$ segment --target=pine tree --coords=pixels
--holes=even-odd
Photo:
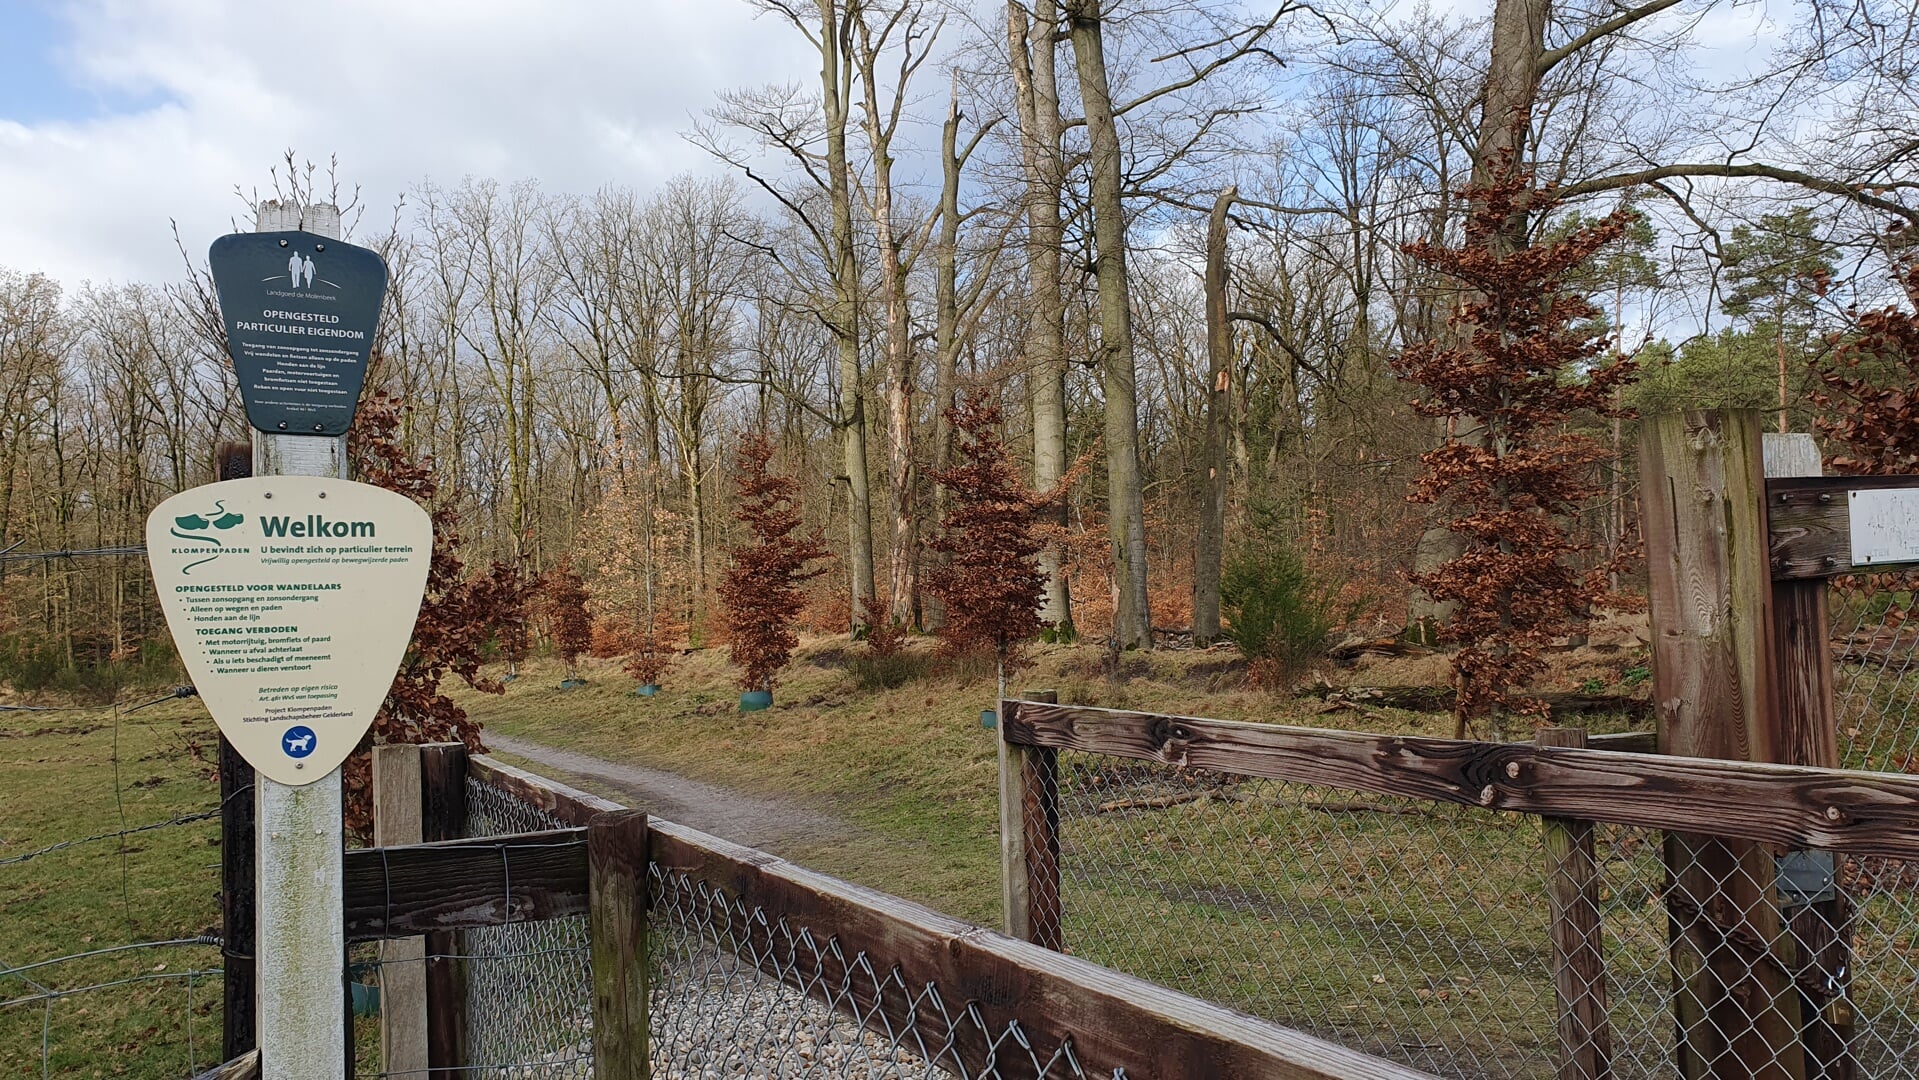
[[[801,518],[797,502],[798,484],[792,477],[768,471],[775,444],[763,431],[749,435],[739,448],[737,468],[738,505],[734,517],[750,531],[754,541],[733,550],[717,592],[731,634],[730,659],[742,672],[740,684],[745,690],[772,690],[777,672],[786,665],[799,641],[790,626],[805,607],[806,597],[799,585],[825,572],[826,566],[808,569],[808,564],[830,557],[818,535],[801,533]]]
[[[1797,391],[1794,370],[1805,366],[1794,361],[1805,354],[1819,299],[1826,294],[1834,272],[1833,247],[1817,234],[1822,223],[1809,206],[1795,206],[1785,214],[1763,214],[1757,226],[1736,225],[1724,246],[1722,265],[1728,290],[1722,299],[1721,310],[1771,341],[1776,367],[1776,395],[1779,432],[1787,432],[1791,426],[1786,412]]]
[[[1463,554],[1412,580],[1436,600],[1457,605],[1441,636],[1459,647],[1453,658],[1456,736],[1476,717],[1545,713],[1544,703],[1512,692],[1546,670],[1538,649],[1586,618],[1606,593],[1607,564],[1583,574],[1572,561],[1589,547],[1572,538],[1565,520],[1600,492],[1592,467],[1609,456],[1606,446],[1567,427],[1576,411],[1614,415],[1615,390],[1633,376],[1632,360],[1612,353],[1595,323],[1596,307],[1568,287],[1569,276],[1625,229],[1620,214],[1506,255],[1490,242],[1521,204],[1538,213],[1550,195],[1531,190],[1531,176],[1512,170],[1491,184],[1465,192],[1470,208],[1463,246],[1410,245],[1410,257],[1458,282],[1463,291],[1444,341],[1417,342],[1394,359],[1394,370],[1426,391],[1414,407],[1426,415],[1449,418],[1472,438],[1453,436],[1421,457],[1426,473],[1416,482],[1411,501],[1440,505],[1449,518],[1444,525],[1465,541]]]

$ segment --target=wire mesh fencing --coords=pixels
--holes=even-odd
[[[732,897],[716,885],[653,865],[649,869],[652,1047],[654,1075],[665,1078],[748,1077],[844,1077],[850,1080],[913,1077],[989,1080],[1005,1075],[1054,1080],[1104,1075],[1083,1070],[1068,1043],[1039,1044],[1016,1022],[995,1029],[972,1001],[946,1002],[936,983],[912,984],[901,970],[877,965],[863,953],[845,956],[827,926],[803,926]],[[545,1080],[591,1076],[592,950],[585,916],[463,931],[460,948],[465,984],[467,1055],[462,1075]],[[562,828],[569,822],[471,776],[467,782],[469,836],[484,837]]]
[[[810,924],[741,901],[713,884],[655,866],[650,871],[656,952],[652,1010],[654,1075],[671,1080],[728,1076],[956,1080],[1121,1078],[1125,1070],[1090,1070],[1078,1060],[1071,1042],[1043,1036],[1017,1021],[989,1021],[978,1001],[969,1001],[883,958],[842,948],[830,925]]]
[[[95,707],[0,709],[0,754],[7,783],[0,793],[0,1075],[30,1077],[88,1075],[105,1060],[127,1075],[186,1075],[221,1059],[222,958],[219,934],[220,799],[216,771],[217,741],[211,722],[197,706],[161,707],[177,696],[169,693]]]
[[[1919,698],[1919,620],[1914,617],[1919,606],[1919,572],[1909,571],[1833,578],[1829,594],[1833,644],[1835,712],[1843,765],[1850,768],[1919,772],[1919,717],[1914,714]]]
[[[1768,1075],[1765,1063],[1804,1054],[1810,1060],[1777,1075],[1919,1078],[1919,875],[1909,863],[1764,851],[1756,844],[1701,839],[1226,774],[1077,752],[1060,752],[1057,771],[1059,894],[1055,904],[1067,951],[1371,1054],[1448,1077],[1532,1080],[1570,1076]],[[1774,1006],[1753,1011],[1739,1004],[1766,987]],[[1681,1068],[1687,1054],[1719,1071]]]
[[[1679,1075],[1791,1075],[1909,1080],[1919,1075],[1919,866],[1898,860],[1848,857],[1820,851],[1776,852],[1753,843],[1598,825],[1593,845],[1608,1031],[1602,1051],[1616,1076],[1627,1078]]]
[[[974,926],[667,822],[650,821],[636,838],[630,819],[595,819],[614,805],[481,758],[468,790],[474,831],[589,824],[589,869],[614,897],[630,882],[647,896],[641,940],[604,943],[603,955],[638,947],[648,956],[648,1044],[653,1076],[665,1077],[953,1078],[957,1080],[1118,1080],[1129,1075],[1189,1078],[1307,1073],[1412,1080],[1424,1075]],[[470,1029],[493,1024],[508,1010],[525,1007],[521,988],[538,981],[584,977],[556,999],[567,1004],[518,1029],[542,1032],[533,1042],[473,1044],[466,1072],[521,1077],[572,1076],[595,1051],[573,1021],[593,1017],[591,961],[580,948],[537,949],[519,939],[468,940],[469,964],[486,958],[512,977],[467,980]],[[629,984],[623,973],[600,971],[601,1020],[622,1024],[615,1000]],[[598,1053],[624,1054],[634,1032],[607,1028]],[[630,859],[636,842],[647,847],[643,870]],[[483,1064],[476,1054],[490,1047],[496,1056]],[[617,928],[627,919],[598,911]]]
[[[507,1080],[569,1080],[591,1076],[591,944],[585,915],[464,930],[457,936],[466,1010],[463,1076]],[[469,776],[466,781],[468,837],[488,837],[566,828],[560,818]]]

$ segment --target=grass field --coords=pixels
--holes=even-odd
[[[928,664],[929,674],[894,689],[862,690],[846,664],[861,648],[837,639],[807,641],[780,683],[773,710],[742,714],[723,650],[704,650],[682,660],[653,698],[631,696],[632,681],[610,664],[587,661],[585,686],[560,691],[561,670],[548,661],[529,666],[503,697],[464,692],[459,700],[491,730],[612,760],[656,767],[760,795],[791,799],[843,819],[862,831],[856,840],[778,852],[808,865],[992,927],[999,923],[995,733],[980,727],[979,713],[994,706],[992,674],[976,665],[941,674],[939,665]],[[1317,716],[1318,701],[1240,688],[1240,670],[1230,651],[1174,652],[1127,656],[1124,682],[1107,678],[1102,650],[1088,646],[1045,646],[1011,689],[1056,687],[1065,703],[1195,713],[1227,719],[1370,726],[1402,732],[1444,733],[1443,717],[1392,710]]]
[[[0,1071],[8,1077],[179,1077],[213,1062],[220,1050],[220,976],[198,974],[221,967],[219,949],[210,945],[155,946],[64,962],[56,958],[144,942],[188,940],[218,933],[219,822],[201,819],[99,841],[85,838],[214,811],[218,800],[214,727],[196,702],[170,702],[129,714],[105,709],[0,713],[0,861],[0,934],[0,970],[44,963],[0,982]],[[66,841],[73,845],[20,860],[37,850]],[[98,990],[69,992],[104,983],[122,984]]]
[[[914,641],[916,678],[892,689],[863,689],[856,669],[860,646],[810,639],[782,680],[773,710],[742,715],[722,650],[685,656],[654,698],[631,696],[631,681],[608,662],[588,661],[584,686],[561,691],[561,668],[548,660],[529,664],[501,697],[462,691],[460,700],[492,731],[682,774],[824,812],[853,826],[850,836],[779,852],[808,865],[991,926],[999,923],[995,738],[978,720],[996,697],[990,671],[925,663],[926,641]],[[1201,811],[1192,805],[1173,814],[1091,815],[1070,822],[1068,872],[1082,874],[1069,897],[1069,949],[1173,985],[1271,1015],[1281,1005],[1341,1021],[1334,1028],[1377,1030],[1394,1015],[1346,1007],[1379,996],[1371,976],[1325,962],[1364,949],[1364,928],[1417,914],[1420,892],[1301,894],[1336,899],[1353,918],[1328,922],[1276,952],[1270,903],[1300,899],[1245,881],[1244,865],[1268,865],[1252,833],[1277,834],[1321,812],[1269,807],[1266,819],[1200,824],[1172,842],[1166,828]],[[171,702],[137,712],[0,713],[0,861],[53,844],[213,809],[212,726],[197,702]],[[47,1075],[177,1077],[218,1052],[220,978],[190,974],[219,966],[215,947],[172,946],[56,964],[10,978],[0,1010],[0,1075],[40,1075],[42,1027],[49,1047]],[[202,821],[86,843],[0,866],[0,960],[9,967],[108,946],[211,934],[217,922],[218,825]],[[1443,735],[1444,717],[1376,708],[1322,714],[1320,701],[1244,689],[1231,653],[1182,651],[1126,656],[1118,679],[1097,647],[1044,646],[1013,688],[1057,688],[1064,702],[1246,719]],[[1193,928],[1166,949],[1139,949],[1141,920]],[[1284,981],[1274,967],[1296,954],[1324,978]],[[1370,844],[1377,881],[1389,880],[1390,830]],[[1481,880],[1490,903],[1507,903],[1523,882]],[[141,982],[49,999],[41,994],[127,978]],[[1306,862],[1287,871],[1300,887],[1322,887]],[[1435,1010],[1409,981],[1399,989],[1423,1011]],[[370,1064],[370,1030],[361,1030],[362,1059]],[[1458,988],[1460,996],[1485,996],[1488,988]],[[1531,1012],[1512,1022],[1532,1033]]]

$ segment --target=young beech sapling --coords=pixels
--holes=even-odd
[[[430,459],[412,456],[399,440],[403,407],[399,398],[377,391],[363,400],[347,442],[355,475],[364,482],[404,494],[430,511],[434,532],[425,596],[407,652],[363,745],[345,764],[346,826],[364,839],[371,837],[371,742],[400,743],[462,742],[474,753],[483,750],[479,727],[441,688],[447,674],[455,674],[480,692],[501,693],[505,687],[481,674],[484,647],[497,633],[507,637],[525,624],[528,593],[524,578],[511,568],[495,562],[484,574],[468,577],[458,553],[460,538],[454,500],[441,498]]]
[[[825,572],[826,567],[809,568],[809,564],[826,559],[830,554],[817,535],[802,532],[797,498],[798,484],[792,477],[769,471],[775,445],[764,432],[756,432],[747,437],[738,450],[736,519],[749,531],[751,541],[732,550],[717,593],[731,634],[730,659],[741,671],[740,686],[749,691],[772,689],[777,672],[785,666],[798,642],[791,623],[805,609],[806,597],[799,585]]]
[[[1595,466],[1611,454],[1605,443],[1570,429],[1576,414],[1615,416],[1616,390],[1635,373],[1632,360],[1609,351],[1593,305],[1571,288],[1568,278],[1627,226],[1619,214],[1507,254],[1491,241],[1517,212],[1544,213],[1551,194],[1532,189],[1531,175],[1510,168],[1490,184],[1465,192],[1470,208],[1461,247],[1414,243],[1407,254],[1456,282],[1461,291],[1445,335],[1406,348],[1392,362],[1397,373],[1425,390],[1415,409],[1450,422],[1446,440],[1421,458],[1425,468],[1409,499],[1440,506],[1444,525],[1464,543],[1462,554],[1411,580],[1436,601],[1453,603],[1453,615],[1439,630],[1454,645],[1455,735],[1462,738],[1471,719],[1489,716],[1498,727],[1507,713],[1538,717],[1547,711],[1543,701],[1514,692],[1547,670],[1540,648],[1586,619],[1595,605],[1609,600],[1610,561],[1582,570],[1574,561],[1592,546],[1573,538],[1567,520],[1602,491]]]
[[[1002,411],[976,394],[949,409],[948,416],[957,435],[957,465],[931,474],[947,490],[949,508],[930,547],[945,557],[927,572],[927,590],[941,602],[947,619],[937,632],[948,655],[989,647],[998,661],[1003,696],[1005,672],[1025,666],[1024,646],[1043,629],[1038,610],[1046,583],[1037,558],[1047,541],[1039,516],[1058,502],[1057,492],[1035,493],[1024,483],[999,434]]]

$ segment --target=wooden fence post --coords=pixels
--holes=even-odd
[[[629,810],[598,814],[587,825],[589,910],[593,990],[593,1054],[595,1080],[647,1080],[650,1076],[649,999],[650,981],[647,920],[649,864],[647,814]]]
[[[1027,941],[1055,951],[1063,951],[1063,899],[1061,895],[1059,819],[1058,750],[1045,747],[1022,747],[1022,820],[1028,918]],[[1057,690],[1032,691],[1027,699],[1057,705]]]
[[[1655,705],[1661,754],[1754,761],[1773,760],[1777,752],[1776,697],[1771,666],[1773,628],[1759,414],[1723,411],[1648,416],[1641,428],[1641,511],[1648,556]],[[1800,1001],[1791,976],[1791,941],[1785,934],[1776,894],[1776,867],[1770,851],[1752,842],[1669,833],[1665,845],[1671,964],[1674,974],[1678,1073],[1687,1078],[1804,1080]]]
[[[255,772],[222,736],[219,741],[219,768],[221,820],[223,1015],[223,1060],[238,1059],[256,1047],[255,898]]]
[[[1021,746],[1008,741],[1009,722],[1018,708],[1014,700],[1000,700],[998,707],[1001,856],[1004,926],[1006,935],[1057,950],[1061,948],[1061,901],[1059,891],[1057,752],[1049,748]],[[1027,699],[1057,704],[1057,691],[1030,691]]]
[[[1611,1035],[1608,1017],[1608,997],[1599,911],[1594,826],[1590,821],[1542,816],[1555,991],[1558,1001],[1559,1079],[1564,1080],[1598,1080],[1610,1076]],[[1535,739],[1537,746],[1585,748],[1586,732],[1582,728],[1554,727],[1539,729]]]
[[[271,1080],[336,1080],[352,1070],[350,1009],[345,982],[346,950],[340,923],[344,793],[339,769],[305,786],[284,785],[264,776],[256,776],[256,1037],[261,1047],[262,1074]],[[350,478],[346,438],[254,430],[254,475]],[[332,239],[343,239],[339,209],[329,205],[304,206],[290,200],[261,202],[256,211],[256,232],[301,230]]]
[[[399,1075],[422,1075],[430,1067],[427,1049],[426,952],[424,939],[417,936],[380,941],[380,1008],[382,1071]],[[420,746],[416,744],[398,743],[373,746],[372,758],[374,842],[379,848],[418,843],[424,840]]]
[[[236,752],[224,736],[219,736],[219,780],[221,817],[223,1018],[222,1060],[230,1062],[241,1058],[256,1047],[255,894],[255,774],[252,766]],[[223,482],[252,476],[252,449],[250,443],[230,442],[216,446],[216,479]],[[252,1055],[257,1070],[258,1054]]]
[[[1777,702],[1776,763],[1834,768],[1839,764],[1826,577],[1773,579],[1774,685]],[[1788,908],[1787,925],[1795,947],[1808,1075],[1826,1080],[1851,1080],[1857,1068],[1849,1050],[1853,1026],[1847,1000],[1851,968],[1851,904],[1838,882],[1828,875],[1830,890],[1819,890]],[[1813,436],[1803,433],[1764,435],[1764,466],[1767,479],[1823,476],[1823,460]],[[1795,855],[1816,870],[1831,870],[1831,857],[1815,853]]]
[[[463,1080],[466,1035],[465,975],[460,957],[463,934],[458,931],[442,931],[425,935],[425,987],[428,1060],[431,1080]],[[463,743],[427,744],[420,748],[422,812],[421,829],[423,842],[463,839],[466,831],[466,794],[467,752]]]

